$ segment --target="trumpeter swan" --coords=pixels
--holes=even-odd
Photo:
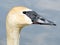
[[[19,36],[22,28],[27,25],[31,24],[35,24],[48,25],[57,25],[52,22],[44,18],[39,15],[34,11],[28,8],[21,6],[23,7],[15,7],[11,9],[7,16],[6,20],[6,24],[7,36],[7,45],[19,45],[19,40],[20,36]]]

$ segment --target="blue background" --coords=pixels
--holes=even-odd
[[[60,17],[60,0],[0,0],[0,45],[6,45],[6,27],[5,23],[6,19],[6,15],[8,14],[9,10],[15,6],[24,6],[29,8],[35,11],[39,14],[48,19],[56,23],[58,25],[56,27],[52,26],[48,26],[36,25],[31,25],[27,26],[22,29],[21,34],[20,44],[23,45],[60,45],[60,19],[59,21]]]

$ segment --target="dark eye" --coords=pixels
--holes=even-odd
[[[26,14],[26,11],[23,11],[23,14]]]

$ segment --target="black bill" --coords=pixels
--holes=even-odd
[[[23,13],[25,14],[32,20],[33,24],[37,24],[44,25],[52,25],[56,26],[56,24],[55,23],[51,21],[46,19],[40,15],[39,15],[34,11],[24,11]]]

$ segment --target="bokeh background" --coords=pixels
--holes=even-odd
[[[21,36],[20,39],[21,37],[20,41],[20,45],[60,45],[60,0],[0,0],[0,45],[6,45],[6,27],[5,23],[6,19],[6,15],[8,14],[9,10],[13,8],[15,6],[24,6],[29,8],[35,11],[39,14],[48,19],[56,23],[58,25],[56,27],[52,26],[48,26],[36,25],[30,25],[23,28],[21,32]]]

